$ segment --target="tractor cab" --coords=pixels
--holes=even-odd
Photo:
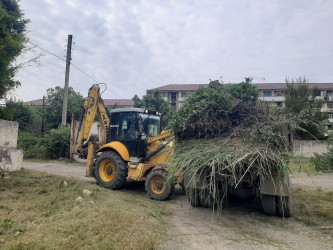
[[[110,111],[110,127],[108,131],[108,137],[107,141],[111,142],[118,141],[124,144],[128,150],[129,154],[133,161],[141,159],[146,156],[146,139],[152,137],[156,136],[160,134],[161,128],[161,115],[160,113],[140,108],[117,108]]]

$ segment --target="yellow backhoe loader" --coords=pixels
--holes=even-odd
[[[106,188],[115,189],[120,189],[127,179],[135,181],[145,181],[145,187],[148,194],[152,199],[161,200],[167,200],[172,194],[176,183],[181,183],[186,186],[187,195],[192,206],[212,206],[213,204],[210,200],[210,193],[205,191],[205,180],[210,177],[202,172],[197,178],[197,183],[193,186],[188,186],[188,180],[181,180],[182,176],[175,176],[175,180],[168,180],[169,172],[168,168],[173,152],[173,140],[170,131],[161,131],[161,114],[157,112],[139,108],[119,108],[113,109],[109,112],[101,98],[99,85],[94,85],[89,89],[89,93],[84,103],[73,153],[87,160],[86,176],[94,176],[98,184]],[[291,203],[290,180],[287,172],[281,176],[275,176],[271,178],[261,179],[256,182],[247,182],[251,176],[245,176],[239,186],[234,192],[240,196],[247,196],[258,193],[262,196],[263,209],[266,214],[271,215],[278,214],[287,217],[291,215]],[[97,114],[101,127],[99,136],[90,136],[91,128]]]
[[[87,160],[86,176],[94,176],[98,184],[106,188],[115,189],[120,189],[127,179],[138,181],[145,181],[145,187],[148,194],[152,199],[161,200],[166,200],[171,196],[174,190],[175,181],[167,181],[168,177],[169,154],[172,152],[171,148],[173,143],[170,131],[161,131],[161,114],[157,112],[139,108],[119,108],[113,109],[109,112],[105,106],[100,94],[100,89],[99,85],[93,85],[89,90],[88,96],[85,100],[77,134],[74,150],[74,154]],[[89,136],[96,116],[97,114],[101,127],[100,132],[100,136]]]

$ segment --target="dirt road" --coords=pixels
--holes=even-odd
[[[193,208],[189,205],[182,189],[178,187],[171,200],[165,202],[165,208],[170,214],[167,218],[172,226],[168,233],[168,240],[160,245],[161,249],[333,249],[333,231],[322,232],[306,226],[292,218],[284,219],[277,217],[271,217],[263,215],[260,210],[258,202],[250,201],[231,201],[226,209],[223,210],[222,214],[212,213],[212,210],[203,208]],[[23,167],[52,174],[68,177],[73,177],[85,181],[94,182],[94,179],[84,177],[85,173],[85,167],[79,165],[52,163],[39,163],[25,162]],[[292,179],[292,182],[298,185],[322,186],[322,188],[328,188],[333,190],[333,176],[326,176],[321,179],[318,177],[303,181]],[[132,192],[138,195],[146,195],[144,191],[144,187],[137,187],[134,189],[124,187],[126,192]]]

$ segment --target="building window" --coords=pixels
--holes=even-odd
[[[275,96],[284,96],[284,91],[275,91]]]
[[[272,97],[272,91],[263,91],[263,96],[266,97]]]
[[[171,93],[171,102],[176,102],[177,93]]]
[[[328,97],[332,97],[333,96],[333,92],[331,90],[327,90],[326,93],[327,98]]]
[[[167,97],[167,93],[165,92],[160,92],[160,96],[163,97]]]
[[[188,93],[186,92],[181,92],[181,97],[186,97],[184,98],[188,97]]]
[[[171,110],[176,110],[176,103],[171,103]]]
[[[333,119],[333,113],[327,113],[328,115],[328,119]]]
[[[333,108],[333,103],[327,103],[327,108]]]
[[[283,102],[276,102],[277,107],[283,107]]]

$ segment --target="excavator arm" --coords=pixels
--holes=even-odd
[[[88,96],[83,105],[81,119],[79,125],[74,147],[74,154],[76,154],[81,158],[88,159],[87,166],[87,175],[89,175],[89,170],[92,164],[94,157],[95,152],[98,145],[106,143],[107,131],[110,124],[110,115],[101,97],[100,93],[100,89],[99,85],[94,85],[89,89]],[[97,138],[91,136],[89,139],[89,137],[93,123],[97,114],[101,128],[101,138],[99,138],[99,143],[97,143]]]

